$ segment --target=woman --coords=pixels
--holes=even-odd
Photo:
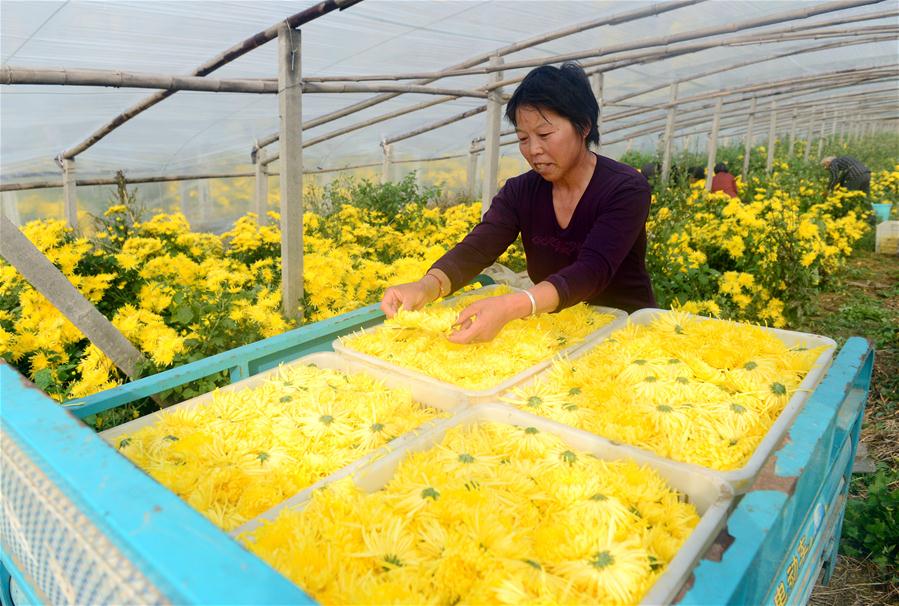
[[[722,192],[733,198],[738,198],[737,186],[734,176],[729,171],[726,163],[719,163],[714,166],[715,175],[712,180],[710,189],[711,193]]]
[[[506,117],[515,126],[521,153],[533,170],[508,180],[496,196],[482,220],[459,244],[438,260],[420,280],[387,288],[380,307],[391,318],[399,308],[414,310],[461,287],[498,258],[521,233],[526,255],[528,274],[536,285],[525,291],[483,299],[463,309],[449,340],[458,343],[486,342],[494,338],[507,322],[537,313],[557,311],[584,301],[631,311],[655,305],[650,279],[645,267],[646,223],[652,194],[645,178],[635,169],[590,151],[589,143],[598,143],[598,106],[584,71],[576,64],[567,63],[560,68],[545,66],[534,69],[525,77],[507,104]]]

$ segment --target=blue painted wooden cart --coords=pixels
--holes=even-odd
[[[1,365],[0,436],[2,440],[0,549],[3,605],[31,603],[122,604],[178,603],[183,604],[289,604],[313,602],[297,588],[116,452],[80,419],[225,370],[234,382],[310,353],[329,350],[332,339],[384,319],[377,306],[371,306],[84,398],[67,407],[59,406],[8,366]],[[873,352],[866,340],[851,337],[838,353],[832,366],[764,468],[752,490],[739,499],[722,532],[689,577],[677,602],[684,604],[803,604],[821,576],[826,583],[835,563],[850,476],[872,372]]]

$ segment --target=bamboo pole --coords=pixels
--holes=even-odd
[[[316,144],[333,138],[391,118],[407,114],[420,109],[455,99],[457,97],[447,97],[443,99],[427,102],[418,106],[413,106],[367,120],[338,130],[316,138],[311,139],[307,142],[306,147],[310,147]],[[799,52],[809,52],[812,50],[819,50],[836,46],[843,46],[856,43],[854,40],[850,42],[830,43],[821,47],[817,47],[810,49],[803,49],[800,51],[792,51],[788,54],[796,54]],[[630,64],[625,62],[620,65],[613,65],[610,69],[615,69],[619,67],[625,67]],[[310,128],[319,124],[315,119],[308,124]],[[503,130],[500,134],[509,134],[514,131],[508,130]],[[270,156],[270,161],[277,159],[277,153],[273,156]],[[269,142],[272,142],[278,138],[273,136]],[[708,73],[716,73],[721,70],[716,70]],[[604,119],[600,114],[600,122]],[[260,143],[265,144],[266,138]],[[485,109],[486,105],[480,107]]]
[[[397,142],[431,131],[481,113],[487,110],[487,105],[474,108],[439,121],[428,124],[414,130],[389,138],[385,141],[388,145]]]
[[[121,88],[137,88],[160,89],[172,92],[181,90],[194,91],[272,94],[277,94],[277,81],[262,79],[215,79],[193,76],[184,76],[115,70],[43,68],[17,67],[3,66],[0,70],[0,84],[13,85],[46,85],[97,86]]]
[[[472,199],[476,198],[477,192],[478,155],[477,153],[474,142],[471,143],[468,154],[467,177],[467,190],[468,196]]]
[[[678,123],[681,130],[675,135],[675,139],[690,137],[697,134],[701,135],[707,133],[704,127],[696,131],[682,130],[697,125],[705,124],[708,119],[704,116],[698,116],[688,120],[679,118]],[[736,127],[745,125],[745,120],[740,118],[743,114],[728,114],[728,123],[726,124],[723,116],[721,130],[731,130]],[[643,135],[658,131],[657,126],[639,131],[629,133],[608,143],[609,145],[623,142],[635,136]],[[892,111],[897,112],[897,108],[896,103],[891,100],[887,102]],[[748,130],[738,129],[741,134],[745,134]],[[625,125],[616,130],[626,129]]]
[[[208,180],[202,180],[197,183],[198,191],[199,215],[200,221],[204,223],[208,221],[210,216],[211,204],[210,188]]]
[[[39,292],[55,307],[120,369],[131,379],[138,379],[140,366],[144,359],[139,350],[106,318],[82,294],[5,215],[0,220],[0,254]]]
[[[268,195],[269,191],[268,182],[268,174],[264,162],[266,153],[264,149],[259,149],[256,154],[255,171],[254,210],[257,216],[257,222],[260,226],[268,224]]]
[[[768,143],[766,169],[766,173],[769,174],[772,172],[776,145],[776,101],[772,100],[771,105],[769,123]]]
[[[404,109],[368,120],[359,123],[319,137],[312,139],[307,142],[307,147],[343,134],[354,131],[369,125],[394,117],[407,114],[418,109],[415,105],[411,107]],[[812,49],[802,49],[799,51],[792,51],[788,54],[796,54],[799,52],[808,52],[838,45],[844,45],[847,43],[828,43],[830,44]],[[448,97],[445,99],[441,99],[420,105],[427,107],[448,101],[456,97]],[[259,143],[262,145],[272,142],[278,138],[273,136],[269,139],[264,139]],[[316,126],[322,122],[313,119],[308,125],[308,127]],[[270,156],[269,162],[277,159],[277,154]],[[502,134],[506,134],[505,130]]]
[[[266,94],[278,94],[277,81],[264,79],[220,80],[190,76],[179,76],[110,70],[19,68],[4,66],[0,69],[0,84],[62,85],[77,86],[103,86],[121,88],[155,88],[173,92],[177,90]],[[461,97],[487,98],[487,92],[479,90],[456,89],[397,83],[308,83],[302,82],[303,93],[408,93],[442,95]]]
[[[453,100],[458,97],[448,96],[422,102],[411,106],[404,107],[398,110],[353,124],[319,136],[311,138],[305,142],[304,147],[306,149],[328,140],[335,138],[344,134],[397,117],[404,116],[416,111]],[[265,163],[269,164],[279,159],[279,153],[273,153],[268,156]],[[311,122],[303,125],[305,127],[312,128],[313,124]],[[270,143],[277,141],[277,134],[271,139]],[[262,142],[257,143],[261,148]]]
[[[300,305],[304,295],[303,284],[303,176],[302,137],[301,32],[283,24],[278,27],[278,72],[279,76],[280,154],[285,161],[280,172],[280,216],[281,238],[282,306],[284,315],[301,323],[303,315]]]
[[[604,92],[604,74],[601,72],[597,72],[591,76],[591,81],[593,92],[598,104],[597,126],[597,130],[599,134],[599,141],[595,147],[596,154],[600,154],[602,149],[602,134],[603,114]]]
[[[682,138],[689,136],[700,135],[708,133],[707,127],[703,126],[708,122],[706,118],[695,118],[688,123],[678,120],[681,130],[675,135],[675,139]],[[745,135],[745,129],[740,128],[744,123],[739,120],[731,120],[726,124],[723,117],[720,131],[729,130]],[[891,116],[898,115],[895,106],[888,110],[884,110],[884,116]],[[610,143],[610,144],[628,141],[635,135],[629,134],[625,136]],[[697,130],[690,131],[682,130],[688,127],[697,126],[700,125]]]
[[[390,182],[392,153],[392,146],[384,141],[381,142],[382,153],[382,167],[381,182],[386,184],[386,183]]]
[[[498,182],[499,156],[502,103],[502,89],[493,89],[488,100],[486,127],[484,179],[482,187],[482,217],[486,214],[497,191]],[[490,66],[499,66],[503,60],[498,54],[490,58]],[[490,77],[490,81],[501,80],[502,72],[496,71]]]
[[[810,154],[810,150],[812,146],[814,137],[813,133],[815,121],[814,119],[817,113],[818,112],[814,110],[809,113],[809,116],[806,135],[807,139],[803,155],[803,161],[808,162]]]
[[[825,125],[826,111],[822,111],[822,117],[819,136],[817,154],[817,161],[820,162],[823,156],[823,150],[825,139],[825,133],[824,135]]]
[[[281,24],[286,23],[289,27],[296,28],[336,9],[343,11],[362,0],[325,0],[303,10],[223,51],[193,71],[190,76],[205,76],[276,37]],[[131,107],[102,126],[82,142],[60,154],[65,158],[73,158],[95,144],[115,129],[142,112],[172,95],[175,91],[163,91],[153,94]]]
[[[788,152],[788,156],[792,157],[794,149],[796,132],[797,114],[798,113],[796,108],[792,109],[792,114],[790,126],[789,143]]]
[[[76,170],[74,160],[70,159],[62,159],[64,200],[64,213],[67,225],[71,228],[77,231],[79,230],[77,211],[77,193]]]
[[[755,118],[757,107],[757,97],[752,97],[747,129],[744,141],[744,155],[742,171],[743,180],[746,181],[749,174],[750,162],[754,133],[753,131]]]
[[[716,68],[676,80],[681,84],[720,73],[732,71],[747,66],[755,66],[760,63],[810,52],[816,52],[833,48],[840,48],[851,45],[867,43],[869,39],[873,41],[884,41],[892,39],[892,36],[872,36],[865,38],[868,34],[864,31],[859,34],[861,40],[841,41],[812,45],[798,49],[793,49],[759,59],[755,58]],[[648,88],[618,96],[607,100],[607,105],[616,105],[628,100],[669,87],[674,82],[670,81],[652,86]],[[899,11],[885,11],[883,16],[894,16],[899,15]]]
[[[670,174],[671,162],[672,144],[675,127],[675,117],[677,107],[678,87],[678,83],[671,84],[670,95],[670,99],[663,143],[663,155],[661,173],[661,182],[666,185]]]
[[[736,90],[745,90],[750,87],[755,92],[754,97],[777,96],[787,93],[795,94],[803,90],[813,92],[835,87],[843,87],[854,84],[865,83],[872,83],[882,78],[882,74],[887,74],[892,78],[892,72],[871,72],[866,75],[845,74],[839,79],[823,84],[800,79],[798,85],[793,85],[790,89],[776,90],[781,85],[779,80],[773,83],[767,83],[763,86],[744,87],[727,91],[722,91],[713,95],[706,95],[690,98],[694,100],[698,98],[712,98]],[[656,109],[670,107],[670,101],[648,108],[643,108],[643,113]],[[629,127],[656,122],[659,118],[652,117],[629,125]],[[690,113],[713,107],[713,105],[709,104],[687,110]],[[752,97],[736,98],[732,101],[727,101],[725,105],[739,103]],[[764,90],[764,86],[775,86],[765,95],[759,95],[758,92]],[[643,134],[657,130],[654,126],[634,135]],[[622,119],[622,114],[617,114],[612,117],[617,120]],[[611,132],[622,129],[618,127],[606,131]],[[630,117],[632,113],[626,112],[624,117]],[[679,103],[686,103],[686,99],[681,99]],[[622,141],[618,139],[608,144]]]
[[[567,27],[547,33],[540,34],[495,50],[480,54],[421,79],[416,80],[414,84],[426,84],[458,73],[471,67],[485,62],[495,55],[503,56],[561,38],[606,25],[616,25],[651,16],[655,16],[684,7],[699,3],[704,0],[677,0],[679,1],[659,3],[612,16],[605,16],[573,26]],[[313,119],[305,125],[307,129],[321,125],[395,98],[399,94],[387,93],[345,107]],[[267,146],[277,140],[277,134],[273,134],[260,140],[260,146]]]
[[[506,70],[529,68],[548,63],[557,63],[567,61],[573,61],[652,46],[669,45],[675,43],[751,29],[791,21],[842,10],[879,3],[884,0],[837,0],[839,1],[816,4],[811,7],[728,24],[724,26],[716,26],[698,29],[648,40],[641,40],[615,45],[608,48],[596,48],[544,57],[532,58],[506,63]],[[492,71],[492,67],[468,70],[467,74],[486,73]],[[501,81],[493,85],[507,86],[512,83],[506,81]]]
[[[711,130],[708,141],[708,153],[705,190],[711,192],[712,181],[714,173],[714,168],[716,163],[717,145],[723,102],[723,98],[719,96],[716,106]]]
[[[5,192],[0,195],[0,213],[4,216],[18,228],[21,224],[21,218],[18,205],[18,197],[16,192]]]

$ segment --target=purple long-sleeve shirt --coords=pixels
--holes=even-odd
[[[561,310],[583,301],[632,311],[656,305],[649,276],[645,266],[646,242],[645,224],[651,203],[651,191],[646,179],[635,169],[606,157],[598,155],[594,173],[566,228],[559,227],[553,207],[552,185],[533,170],[508,180],[496,196],[482,221],[458,244],[432,266],[444,272],[452,281],[452,290],[458,289],[491,264],[508,248],[520,233],[526,253],[528,274],[534,282],[548,281],[557,289]]]

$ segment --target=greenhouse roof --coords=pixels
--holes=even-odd
[[[216,54],[310,6],[312,2],[210,2],[184,1],[48,2],[3,0],[0,37],[3,67],[110,70],[187,75]],[[614,16],[653,6],[650,2],[585,1],[422,1],[367,0],[305,24],[301,29],[303,78],[439,71],[464,60],[536,36],[606,16]],[[774,36],[764,43],[715,47],[654,62],[628,65],[605,73],[605,97],[609,99],[707,71],[722,70],[680,86],[681,96],[844,70],[897,65],[896,4],[870,2],[852,8],[716,36],[712,40],[827,22],[833,31],[825,37]],[[232,170],[249,165],[253,143],[279,131],[277,95],[180,91],[132,119],[77,156],[79,177],[106,176],[119,169],[150,175]],[[156,90],[4,84],[0,98],[1,177],[4,182],[60,176],[53,158],[84,140],[99,127]],[[706,28],[725,27],[825,4],[788,1],[708,1],[689,4],[651,16],[579,32],[506,55],[505,62],[525,60],[553,61],[558,55],[589,49],[607,49]],[[329,167],[352,161],[379,161],[381,141],[484,104],[481,98],[460,98],[341,135],[304,150],[306,167]],[[420,158],[467,152],[471,140],[484,134],[485,116],[478,114],[395,144],[395,157]],[[210,79],[277,78],[277,41],[272,41],[214,72]],[[370,108],[307,130],[306,139],[434,98],[423,94],[404,94]],[[371,93],[304,93],[302,118],[307,121],[375,95]],[[670,89],[666,87],[606,109],[606,114],[666,102]],[[474,74],[440,79],[433,86],[468,89],[484,86],[488,75]],[[825,44],[830,48],[770,59],[776,55]],[[842,46],[862,35],[879,35],[875,42]],[[531,67],[505,70],[504,78],[523,76]],[[852,20],[867,14],[885,15],[875,20]],[[823,100],[838,88],[816,93]],[[502,153],[518,153],[507,145]]]

